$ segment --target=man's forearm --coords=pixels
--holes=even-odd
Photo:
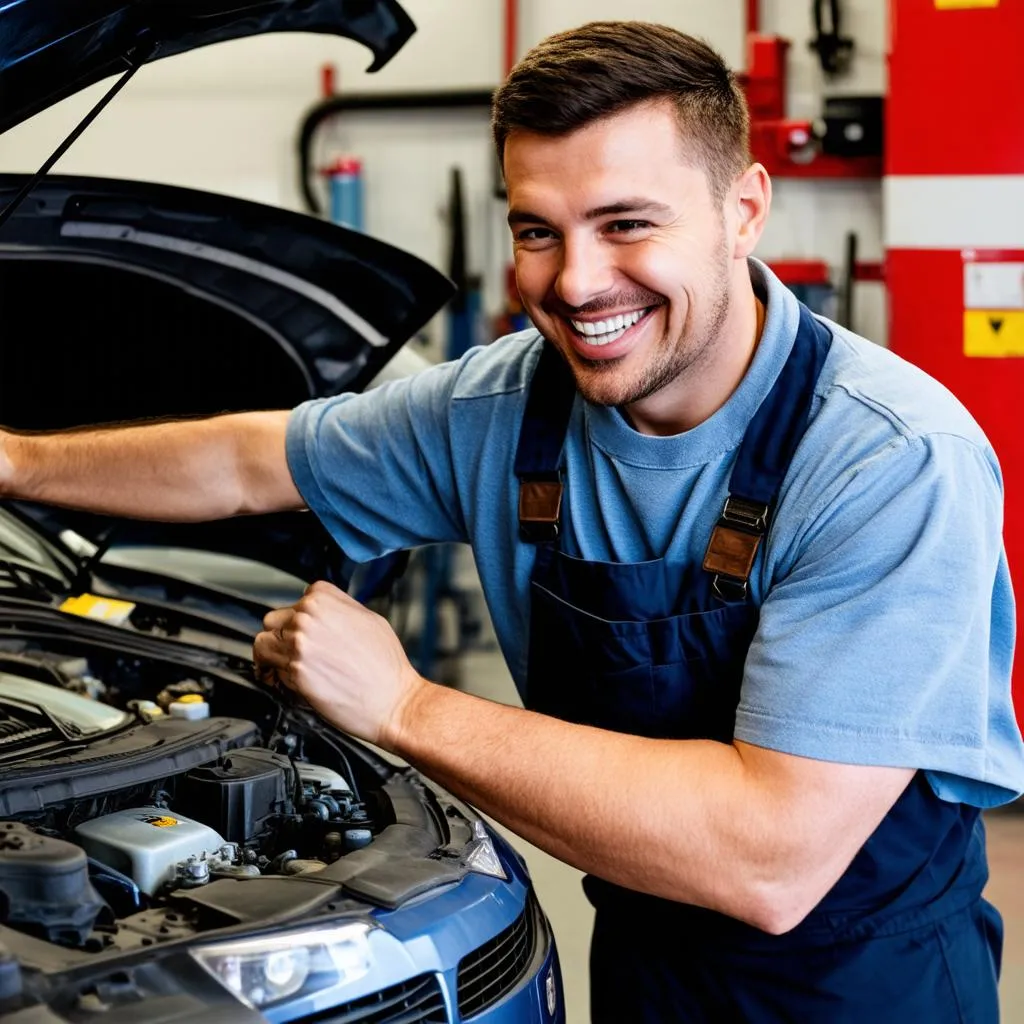
[[[299,692],[319,714],[341,728],[399,754],[423,772],[545,850],[583,870],[638,891],[714,909],[773,932],[792,929],[826,895],[914,777],[914,768],[830,762],[736,741],[731,745],[702,740],[654,740],[576,725],[446,689],[419,676],[387,621],[329,583],[317,582],[292,606],[269,613],[254,644],[254,657],[261,676]]]
[[[208,419],[113,427],[54,434],[4,434],[0,463],[0,491],[4,496],[129,517],[183,522],[208,520],[249,513],[301,507],[302,503],[288,473],[284,449],[286,412],[260,412],[224,416]]]
[[[793,924],[803,913],[785,906],[795,879],[803,874],[798,888],[805,892],[806,874],[820,869],[807,845],[795,826],[789,827],[786,802],[750,770],[738,748],[710,741],[657,741],[573,725],[429,684],[420,690],[401,714],[400,732],[389,740],[397,753],[425,773],[539,847],[582,870],[636,890],[715,909],[772,931]]]

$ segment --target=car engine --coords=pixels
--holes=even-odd
[[[328,729],[310,713],[284,705],[242,673],[225,671],[224,663],[185,677],[172,661],[134,657],[98,649],[71,658],[23,644],[17,653],[4,653],[0,641],[0,924],[58,945],[91,952],[133,948],[206,930],[243,917],[244,888],[217,883],[310,878],[370,843],[393,819],[379,764],[360,759],[365,749]],[[258,886],[248,891],[265,915],[275,910]]]

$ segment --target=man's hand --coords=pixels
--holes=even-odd
[[[10,436],[6,430],[0,429],[0,495],[6,495],[10,491],[13,480],[13,465],[10,458],[9,451]]]
[[[345,731],[387,749],[394,749],[402,710],[420,688],[429,685],[412,667],[397,637],[386,620],[372,612],[329,583],[313,583],[296,605],[271,612],[264,619],[265,631],[258,635],[253,648],[257,672],[265,681],[283,684],[302,696],[323,717]]]

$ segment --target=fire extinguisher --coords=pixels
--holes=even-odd
[[[329,179],[330,202],[330,218],[332,222],[341,226],[360,231],[364,231],[364,209],[362,163],[357,157],[341,157],[321,172]]]

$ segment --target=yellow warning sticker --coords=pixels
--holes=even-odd
[[[995,358],[1024,357],[1024,310],[987,310],[969,309],[964,312],[964,354],[969,357]]]
[[[67,599],[60,605],[60,610],[67,613],[91,619],[105,621],[115,625],[123,625],[136,607],[135,603],[85,593],[81,595]]]
[[[935,4],[936,8],[941,10],[946,9],[986,8],[993,8],[999,6],[999,0],[935,0]]]
[[[159,828],[166,828],[173,827],[179,824],[178,820],[168,816],[157,816],[153,815],[142,818],[144,822]]]

